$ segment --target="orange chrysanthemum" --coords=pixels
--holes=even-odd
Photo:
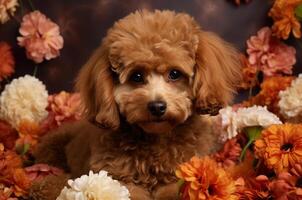
[[[4,42],[0,42],[0,81],[1,81],[6,78],[10,76],[10,75],[14,73],[15,61],[13,55],[11,51],[11,48],[8,44]]]
[[[294,11],[297,6],[302,3],[302,0],[276,0],[274,4],[269,13],[269,16],[273,18],[274,22],[273,26],[272,27],[273,33],[276,37],[284,39],[288,39],[289,36],[292,31],[293,35],[297,38],[301,38],[301,25],[298,20],[295,16],[295,12]]]
[[[31,183],[30,179],[29,178],[22,167],[23,164],[20,156],[15,153],[15,152],[10,150],[6,150],[2,144],[0,142],[0,186],[4,186],[8,192],[0,193],[0,196],[18,197],[26,195],[30,187]],[[0,188],[1,191],[1,187]]]
[[[281,125],[273,125],[262,131],[261,138],[255,141],[254,145],[255,147],[255,152],[258,157],[263,160],[266,165],[269,169],[274,169],[275,173],[280,173],[286,171],[292,167],[296,164],[302,162],[302,124],[285,124]]]
[[[294,77],[284,76],[282,77],[274,77],[266,78],[262,84],[261,85],[261,90],[258,94],[247,101],[243,102],[243,106],[250,106],[254,105],[267,106],[268,110],[274,113],[278,114],[279,112],[278,101],[279,103],[279,92],[286,89],[288,87],[289,87]]]
[[[243,76],[241,83],[240,81],[239,88],[242,89],[248,89],[255,86],[257,83],[257,68],[253,66],[251,66],[248,60],[245,55],[241,55],[241,59],[242,63],[243,66],[241,70],[242,72],[242,78]]]
[[[42,133],[41,128],[37,123],[28,121],[25,120],[25,121],[20,122],[19,129],[18,131],[20,136],[17,140],[16,142],[16,146],[19,148],[20,147],[24,147],[24,145],[30,145],[30,147],[34,148],[37,144],[40,136],[41,136]]]
[[[239,197],[235,195],[236,189],[235,182],[228,173],[213,160],[208,157],[203,158],[193,157],[190,161],[179,166],[179,169],[175,171],[177,176],[185,181],[184,189],[185,189],[182,195],[182,199],[191,200],[201,200],[205,199],[214,200],[235,200]]]

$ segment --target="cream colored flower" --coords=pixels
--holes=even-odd
[[[280,111],[282,115],[286,118],[297,118],[302,117],[302,74],[300,74],[298,78],[293,81],[292,82],[290,87],[283,91],[280,91],[279,94],[280,99],[278,103],[279,108],[280,106]]]
[[[282,124],[282,123],[278,117],[274,114],[268,111],[266,107],[258,106],[252,106],[254,107],[244,108],[240,108],[236,111],[233,110],[232,107],[227,107],[219,111],[219,116],[221,120],[222,126],[222,128],[226,134],[226,138],[224,139],[230,139],[236,136],[240,130],[241,130],[246,127],[257,126],[267,127],[268,126],[274,124]]]
[[[69,180],[68,183],[69,186],[64,188],[59,195],[56,200],[130,200],[129,196],[130,196],[129,192],[125,186],[121,186],[121,184],[117,181],[108,176],[106,171],[101,171],[95,174],[90,170],[89,175],[84,175],[74,180]]]
[[[0,0],[0,23],[3,24],[7,22],[10,18],[12,16],[13,16],[16,10],[16,7],[19,5],[17,0]]]
[[[29,75],[24,76],[14,80],[9,84],[5,88],[0,97],[0,118],[1,118],[9,122],[14,128],[18,129],[20,123],[25,120],[32,122],[39,122],[45,118],[49,112],[45,111],[48,104],[48,93],[44,85],[41,81],[34,77]]]

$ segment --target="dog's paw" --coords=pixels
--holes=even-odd
[[[152,194],[153,194],[154,200],[177,200],[178,198],[179,187],[177,183],[174,183],[170,184],[158,187],[159,188],[156,188]]]
[[[46,177],[44,180],[38,182],[34,182],[30,189],[29,196],[31,200],[55,200],[58,196],[63,188],[66,184],[69,177],[67,174],[62,174],[64,175],[56,176],[50,176]]]
[[[126,186],[130,193],[130,199],[133,200],[152,200],[151,196],[148,190],[144,189],[143,187],[137,186],[133,184],[126,184]]]

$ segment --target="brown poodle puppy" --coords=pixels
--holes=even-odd
[[[106,170],[116,179],[126,185],[130,191],[132,200],[165,199],[176,199],[178,190],[174,171],[180,163],[187,161],[194,155],[205,155],[217,148],[217,140],[212,131],[211,121],[206,117],[198,114],[213,113],[231,101],[236,84],[240,76],[240,66],[237,53],[233,47],[212,33],[203,31],[192,17],[186,14],[169,11],[138,11],[118,21],[108,32],[101,45],[80,72],[77,82],[77,87],[81,93],[86,110],[87,120],[65,126],[45,137],[35,154],[37,161],[63,168],[68,173],[61,177],[50,177],[41,183],[35,184],[32,188],[31,195],[33,199],[45,199],[54,200],[68,179],[77,177],[90,171]]]

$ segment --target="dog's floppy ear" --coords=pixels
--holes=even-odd
[[[216,115],[221,107],[225,106],[232,101],[233,95],[236,91],[236,87],[241,78],[241,72],[238,52],[229,44],[213,33],[209,32],[201,31],[199,35],[199,40],[196,52],[196,65],[193,86],[193,91],[195,98],[195,108],[198,113]]]
[[[118,109],[113,95],[114,89],[114,85],[112,73],[110,69],[110,65],[108,57],[108,52],[106,47],[105,49],[104,44],[97,49],[89,60],[81,70],[77,78],[76,82],[76,86],[80,93],[85,107],[88,120],[92,120],[98,124],[102,127],[106,128],[117,129],[120,123]]]

